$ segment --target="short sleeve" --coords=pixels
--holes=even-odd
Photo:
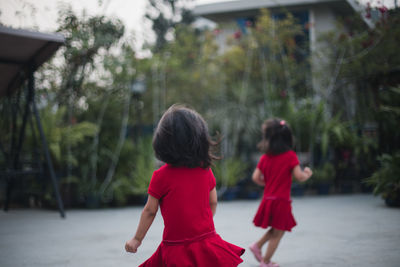
[[[164,195],[166,190],[162,177],[159,172],[155,171],[152,176],[148,190],[148,194],[158,199],[162,198]]]
[[[209,172],[209,176],[208,174],[209,180],[209,189],[210,191],[215,188],[216,184],[216,181],[215,176],[214,176],[212,171],[210,167]]]
[[[290,170],[293,170],[293,168],[300,164],[299,160],[295,152],[293,151],[291,151],[289,155],[290,155],[288,162],[289,162],[289,166]]]
[[[265,154],[263,154],[260,158],[260,159],[257,165],[257,168],[262,171],[264,169],[265,163],[267,159]]]

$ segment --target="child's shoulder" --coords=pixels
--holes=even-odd
[[[288,150],[286,153],[289,155],[293,156],[294,154],[296,157],[296,152],[293,150]]]
[[[276,157],[283,156],[287,156],[296,155],[295,151],[291,150],[287,150],[287,151],[277,154],[274,154],[266,153],[261,156],[261,158]]]
[[[265,154],[264,153],[265,157],[270,158],[290,158],[297,157],[296,152],[292,150],[288,150],[288,151],[283,152],[279,154],[273,155],[275,154]]]
[[[194,168],[183,166],[175,166],[167,163],[163,165],[153,172],[158,173],[177,172],[199,172],[203,171],[210,172],[211,168],[208,168],[210,167],[204,169],[200,167],[194,167]]]
[[[154,174],[158,174],[161,173],[166,172],[168,168],[168,164],[163,164],[163,165],[159,167],[159,168],[154,171]]]
[[[292,158],[297,157],[297,156],[296,152],[292,150],[289,150],[281,154],[283,157],[288,158]]]

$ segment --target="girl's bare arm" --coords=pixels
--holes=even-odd
[[[215,187],[210,191],[209,200],[210,206],[213,216],[215,215],[218,201],[217,196],[217,192]]]
[[[140,245],[152,223],[155,217],[158,210],[159,200],[154,197],[150,195],[149,194],[147,202],[142,212],[135,236],[125,244],[125,249],[127,252],[136,253],[137,249]]]
[[[260,169],[256,168],[253,173],[252,176],[252,180],[257,184],[261,186],[265,186],[265,183],[263,175]]]
[[[307,181],[312,175],[312,171],[309,167],[305,167],[303,171],[300,166],[301,165],[297,165],[293,170],[292,173],[295,179],[301,182]]]

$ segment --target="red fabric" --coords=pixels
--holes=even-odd
[[[243,261],[239,256],[244,253],[244,249],[223,240],[219,235],[216,234],[200,241],[191,242],[179,245],[169,245],[164,242],[161,243],[154,254],[149,259],[138,267],[198,267],[226,267],[237,266]]]
[[[244,253],[244,249],[240,248],[221,239],[215,232],[212,213],[209,203],[209,193],[216,185],[215,178],[210,168],[206,169],[198,168],[176,167],[167,164],[154,172],[149,186],[148,193],[159,200],[161,213],[163,217],[164,223],[163,241],[160,245],[155,253],[146,261],[141,266],[210,266],[236,266],[243,261],[238,257]]]
[[[278,155],[273,155],[265,154],[261,157],[257,167],[263,173],[265,184],[264,195],[253,221],[254,224],[259,227],[266,228],[270,226],[276,229],[290,231],[296,224],[292,211],[290,194],[292,181],[292,169],[300,163],[295,152],[291,150]]]

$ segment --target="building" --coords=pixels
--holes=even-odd
[[[304,27],[305,35],[309,44],[309,49],[311,56],[311,65],[312,73],[321,67],[326,59],[318,52],[320,48],[318,43],[318,39],[321,34],[334,29],[338,17],[349,16],[360,13],[363,19],[368,27],[373,27],[373,21],[365,16],[365,8],[353,0],[239,0],[235,1],[230,1],[199,5],[194,8],[194,14],[212,21],[217,24],[223,31],[216,37],[222,51],[226,49],[226,44],[225,40],[239,30],[245,31],[245,26],[247,21],[254,21],[262,8],[266,8],[270,10],[272,16],[277,18],[287,12],[292,13]],[[317,94],[322,90],[324,77],[312,75],[312,85]]]

